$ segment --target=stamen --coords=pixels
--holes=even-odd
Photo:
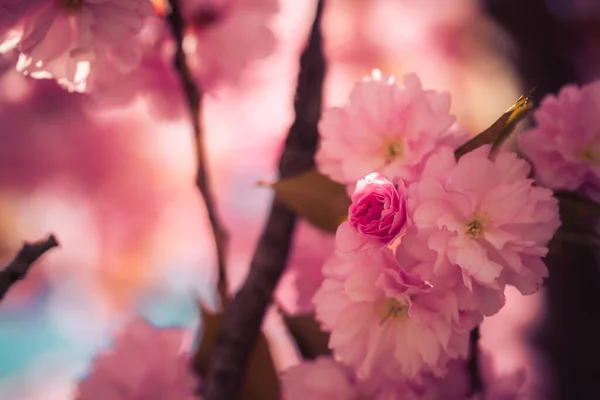
[[[395,299],[389,299],[385,302],[383,311],[381,313],[382,320],[380,321],[380,325],[382,325],[390,318],[394,319],[399,318],[406,318],[408,314],[408,307],[400,303]]]
[[[386,162],[388,164],[392,162],[399,157],[402,156],[403,150],[403,146],[401,142],[395,141],[390,141],[384,146],[384,150]]]

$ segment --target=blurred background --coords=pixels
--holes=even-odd
[[[0,53],[0,266],[12,258],[24,240],[38,240],[53,231],[62,245],[45,255],[25,280],[17,284],[0,306],[0,398],[8,400],[68,400],[96,353],[108,344],[114,331],[128,318],[139,313],[162,327],[176,325],[195,331],[200,321],[198,301],[214,302],[215,264],[213,243],[202,200],[194,184],[195,166],[191,126],[180,87],[167,58],[153,45],[147,47],[137,84],[146,89],[128,97],[118,93],[100,98],[66,92],[51,81],[34,81],[14,71],[14,53]],[[415,71],[427,89],[447,90],[452,93],[452,109],[460,124],[475,134],[490,125],[526,90],[538,84],[537,96],[554,91],[567,82],[585,82],[597,77],[600,70],[600,2],[596,0],[328,0],[324,28],[326,54],[329,62],[325,96],[326,106],[344,104],[353,84],[375,68],[397,76]],[[281,10],[271,22],[277,38],[276,53],[252,65],[238,86],[219,89],[205,98],[203,113],[211,177],[221,216],[231,236],[228,260],[232,291],[243,281],[273,193],[256,183],[275,180],[278,155],[291,120],[299,53],[303,47],[313,15],[314,1],[281,0]],[[571,355],[577,348],[554,354],[581,329],[559,315],[577,310],[598,310],[597,287],[588,282],[599,276],[591,257],[584,262],[567,266],[589,272],[573,278],[571,291],[555,283],[533,296],[523,298],[515,291],[507,291],[507,306],[482,326],[482,344],[493,356],[495,369],[509,373],[525,366],[531,385],[550,391],[547,383],[557,384],[555,364],[580,366],[578,386],[586,373],[583,358],[599,354],[588,347],[589,356]],[[316,273],[332,244],[332,239],[301,222],[298,229],[289,270],[277,293],[278,302],[289,312],[303,311],[309,301],[310,287],[300,292],[305,275]],[[273,314],[265,321],[280,370],[296,362],[296,355]],[[587,281],[591,299],[582,294],[569,298],[577,288],[576,280]],[[592,326],[598,325],[598,311],[584,315]]]

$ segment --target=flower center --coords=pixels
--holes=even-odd
[[[484,218],[478,215],[474,215],[466,222],[466,234],[469,238],[473,239],[477,239],[482,237],[484,233],[485,223]]]
[[[392,162],[399,157],[402,156],[403,150],[403,144],[398,141],[388,141],[384,146],[384,152],[386,163],[388,164]]]
[[[408,306],[399,302],[396,299],[390,298],[383,303],[380,313],[381,320],[379,325],[383,325],[388,319],[403,319],[407,318],[408,314]]]
[[[75,10],[79,9],[82,5],[83,4],[83,0],[59,0],[60,5],[68,10]]]

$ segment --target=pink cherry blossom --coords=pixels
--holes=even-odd
[[[77,400],[132,400],[136,399],[155,400],[189,400],[195,398],[194,393],[198,388],[185,352],[191,343],[180,329],[158,329],[141,319],[135,319],[129,323],[117,337],[112,350],[100,354],[94,362],[90,375],[81,382],[78,389]]]
[[[87,80],[92,77],[97,78],[107,68],[125,73],[130,71],[138,65],[140,58],[140,50],[136,43],[137,35],[142,27],[144,19],[153,15],[153,10],[149,0],[131,0],[120,2],[109,0],[41,0],[36,2],[22,14],[17,26],[22,30],[22,35],[15,48],[21,53],[16,67],[20,71],[37,79],[52,78],[69,90],[81,92],[92,90],[94,85]]]
[[[384,76],[378,71],[374,71],[370,78],[356,84],[352,91],[347,105],[326,110],[323,114],[319,126],[321,142],[316,158],[318,169],[335,181],[346,184],[353,184],[368,173],[379,172],[387,176],[394,182],[399,177],[411,183],[416,179],[427,156],[441,144],[459,145],[465,141],[465,135],[452,127],[455,119],[450,113],[450,93],[423,89],[418,77],[413,74],[405,75],[403,85],[399,85],[392,77]]]
[[[464,156],[456,163],[452,148],[442,148],[428,160],[420,180],[409,187],[409,209],[419,237],[435,255],[433,274],[441,277],[452,276],[459,266],[464,286],[473,291],[478,290],[477,284],[501,294],[505,284],[515,285],[524,295],[535,292],[547,275],[547,269],[542,260],[548,250],[546,246],[560,224],[557,201],[548,189],[532,186],[532,180],[528,179],[529,165],[513,153],[501,152],[493,161],[488,158],[489,146],[484,146]]]
[[[337,360],[356,368],[358,378],[362,379],[378,371],[391,376],[401,373],[412,378],[424,369],[443,374],[448,359],[467,356],[468,331],[456,330],[453,322],[458,313],[455,309],[445,313],[448,303],[445,298],[433,293],[431,285],[416,275],[410,274],[402,270],[388,247],[373,247],[366,250],[347,253],[338,253],[328,260],[323,269],[325,278],[321,287],[314,297],[317,318],[325,330],[331,332],[329,344]]]
[[[400,179],[397,187],[385,177],[378,173],[372,173],[358,181],[356,188],[351,198],[352,202],[349,208],[348,221],[360,233],[378,238],[384,243],[388,243],[398,235],[407,222],[406,196],[404,182]]]
[[[360,393],[358,392],[357,383],[352,369],[336,361],[330,357],[320,357],[313,361],[307,361],[285,371],[282,376],[283,392],[286,400],[302,400],[306,399],[317,400],[359,400]]]
[[[540,106],[533,114],[537,126],[524,132],[519,139],[520,148],[524,154],[534,165],[537,178],[542,185],[554,190],[569,190],[578,191],[590,197],[596,201],[600,201],[600,132],[598,128],[600,117],[598,110],[600,106],[600,80],[580,87],[569,85],[563,87],[557,96],[549,95],[542,101]]]
[[[188,54],[190,65],[205,90],[211,91],[225,84],[234,85],[239,84],[243,76],[243,72],[256,60],[265,58],[275,50],[276,39],[269,25],[270,20],[279,8],[279,0],[194,0],[189,3],[188,12],[191,27],[185,40],[185,47]]]
[[[381,375],[374,375],[362,380],[357,379],[352,369],[336,361],[330,357],[320,357],[313,361],[306,361],[285,371],[283,375],[283,391],[285,400],[364,400],[464,400],[468,387],[468,379],[465,368],[464,363],[454,362],[450,363],[449,373],[442,378],[437,378],[430,374],[422,374],[410,380],[398,375],[393,380]]]
[[[335,251],[335,239],[332,235],[313,226],[305,220],[299,220],[295,229],[294,239],[290,253],[287,267],[277,286],[275,297],[278,305],[289,315],[308,314],[314,311],[313,297],[323,281],[322,268],[325,261]]]
[[[468,400],[533,400],[528,391],[526,385],[527,377],[526,370],[523,368],[512,371],[507,371],[503,373],[499,373],[495,367],[493,362],[493,358],[489,353],[483,352],[479,352],[479,370],[482,377],[484,389],[482,392]]]

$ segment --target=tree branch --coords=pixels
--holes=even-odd
[[[0,302],[12,286],[14,284],[18,281],[25,278],[33,263],[49,250],[59,245],[55,235],[50,235],[47,239],[38,241],[33,243],[25,243],[15,257],[4,269],[0,270]]]
[[[226,262],[226,256],[227,234],[219,220],[217,213],[214,199],[209,181],[203,137],[203,133],[200,122],[200,113],[203,94],[196,84],[189,69],[183,47],[183,43],[185,32],[185,23],[179,2],[179,0],[168,0],[171,10],[167,17],[167,21],[171,28],[176,44],[176,50],[174,58],[174,64],[184,90],[188,107],[191,115],[192,120],[197,158],[196,184],[204,200],[208,216],[214,236],[218,263],[219,291],[223,297],[227,291]]]
[[[471,390],[470,394],[473,395],[484,391],[484,385],[482,380],[481,373],[479,366],[479,349],[480,329],[477,325],[470,333],[469,353],[469,357],[467,361],[467,369],[470,379],[471,385],[470,390]]]
[[[286,266],[296,220],[295,214],[278,200],[274,198],[267,221],[252,258],[249,274],[243,286],[225,309],[222,328],[211,358],[211,362],[204,381],[204,400],[233,400],[239,396],[250,353],[259,334],[266,309],[271,302],[273,291]],[[281,178],[292,176],[312,168],[318,140],[317,126],[322,105],[322,90],[326,69],[322,46],[322,39],[320,25],[325,0],[319,0],[308,43],[301,56],[295,101],[295,120],[289,131],[279,163],[279,174]]]

